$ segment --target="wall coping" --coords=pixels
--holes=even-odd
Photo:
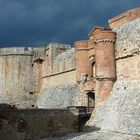
[[[116,16],[109,20],[108,21],[110,28],[113,28],[111,29],[118,27],[122,25],[130,22],[140,17],[140,7],[138,8],[132,9],[125,12],[117,16]]]

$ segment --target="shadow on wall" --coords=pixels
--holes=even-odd
[[[0,104],[0,110],[3,109],[16,109],[15,105],[13,105],[2,103],[4,104]]]
[[[87,93],[88,99],[88,107],[90,108],[94,108],[95,106],[95,93],[93,92],[89,92]]]
[[[17,109],[10,105],[6,104],[0,104],[0,139],[5,140],[29,140],[33,139],[34,140],[38,140],[44,138],[59,138],[72,133],[78,133],[79,131],[79,117],[70,112],[68,109],[21,109]]]

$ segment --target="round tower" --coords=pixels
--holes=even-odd
[[[87,80],[92,78],[92,66],[89,60],[88,51],[88,42],[87,40],[84,40],[80,41],[75,42],[75,45],[74,43],[76,50],[76,77],[78,83],[83,82]]]
[[[98,28],[94,28],[93,34],[93,38],[95,47],[95,67],[96,85],[96,105],[106,99],[109,95],[112,89],[114,82],[116,78],[116,74],[115,59],[115,48],[114,46],[116,35],[117,34],[110,29]]]
[[[32,48],[26,47],[22,47],[16,48],[18,47],[14,48],[1,48],[0,51],[0,78],[1,82],[0,87],[0,104],[5,104],[13,106],[13,107],[25,109],[26,108],[35,108],[36,96],[36,83],[37,79],[35,74],[33,71],[32,61],[33,59],[33,52]]]
[[[94,38],[95,36],[94,44],[95,42],[95,52],[96,68],[96,78],[99,79],[114,79],[116,78],[115,61],[115,50],[114,46],[115,38],[116,34],[109,29],[100,29],[100,32],[96,34],[95,34]]]

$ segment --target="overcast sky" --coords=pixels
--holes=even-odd
[[[77,40],[86,39],[89,32],[94,26],[98,25],[107,27],[108,25],[107,23],[109,19],[127,10],[138,7],[140,6],[140,0],[0,0],[0,47],[9,46],[30,46],[46,44],[50,42],[54,42],[72,44]]]

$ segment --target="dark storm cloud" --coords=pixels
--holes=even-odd
[[[50,42],[56,42],[73,44],[74,40],[86,39],[88,33],[92,27],[96,25],[107,26],[107,20],[114,16],[115,16],[129,9],[134,8],[140,6],[140,0],[116,0],[118,1],[110,0],[53,0],[0,0],[0,46],[33,45],[44,44]]]

